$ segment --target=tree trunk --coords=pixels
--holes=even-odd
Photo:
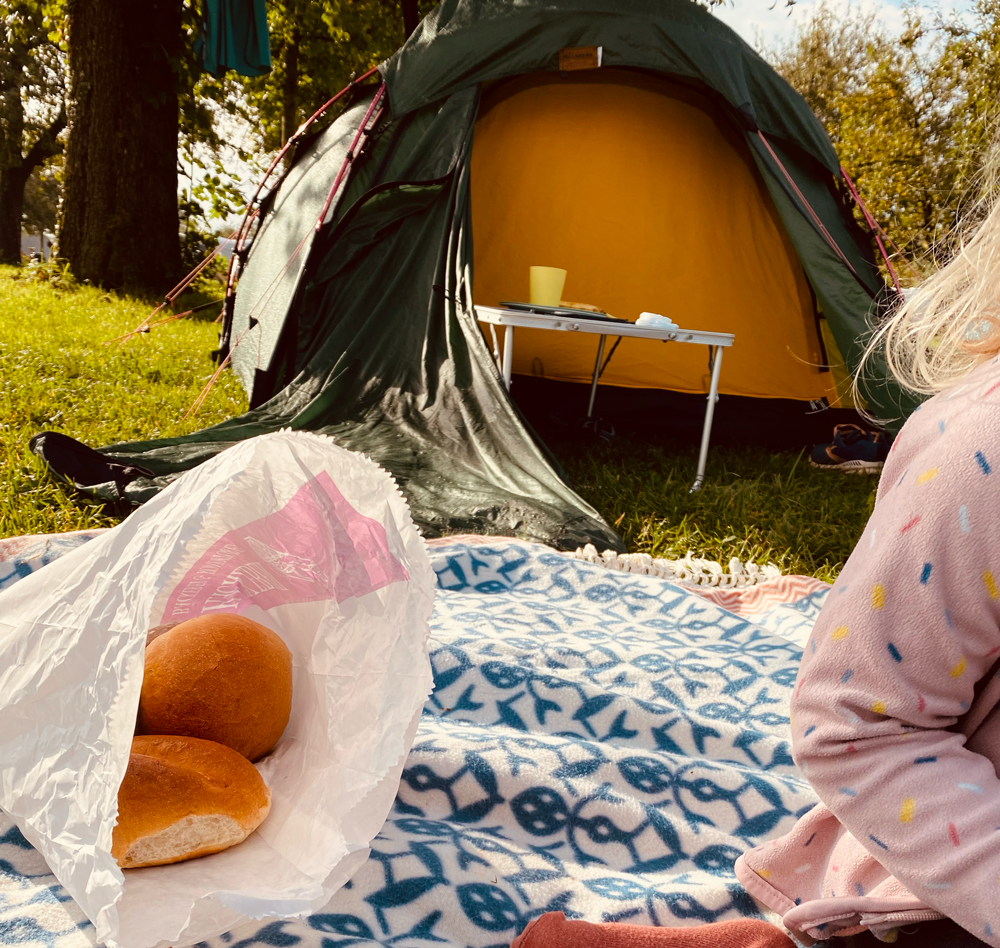
[[[404,29],[407,39],[411,35],[416,28],[419,22],[419,17],[418,0],[402,0],[402,4],[404,20]]]
[[[177,156],[179,115],[177,78],[173,64],[181,52],[181,3],[177,0],[71,0],[69,36],[69,135],[66,152],[65,188],[58,233],[58,254],[68,260],[77,279],[140,293],[162,294],[180,275]]]
[[[23,167],[13,169],[0,169],[0,263],[19,264],[21,260],[21,226],[23,209],[24,189],[31,170],[26,173]]]
[[[56,139],[66,126],[65,113],[61,110],[51,126],[43,131],[26,155],[17,159],[19,151],[14,151],[15,160],[8,159],[7,167],[0,167],[0,263],[19,264],[21,259],[21,236],[25,189],[32,172],[47,159],[61,151],[61,145]]]

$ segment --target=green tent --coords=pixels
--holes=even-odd
[[[367,453],[395,476],[424,535],[460,532],[518,535],[565,549],[587,543],[622,550],[619,537],[569,486],[508,395],[472,311],[474,234],[470,204],[470,169],[474,129],[484,95],[510,77],[560,73],[560,51],[599,47],[599,71],[622,70],[683,83],[744,141],[839,349],[849,366],[855,366],[867,316],[886,288],[873,262],[869,237],[855,225],[839,183],[839,164],[828,137],[802,98],[729,28],[690,0],[444,0],[380,71],[385,90],[376,93],[377,83],[359,86],[354,102],[335,121],[299,144],[292,168],[264,202],[220,344],[252,396],[248,413],[186,437],[109,446],[102,453],[153,472],[128,484],[123,494],[141,503],[181,473],[242,439],[283,428],[322,432],[344,447]],[[361,126],[368,133],[320,227],[314,225]]]

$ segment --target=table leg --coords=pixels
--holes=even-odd
[[[498,371],[502,371],[502,357],[500,351],[498,339],[495,329],[495,325],[490,322],[489,326],[493,347],[493,358]]]
[[[715,405],[718,399],[718,387],[723,351],[723,347],[715,346],[714,352],[711,381],[703,427],[696,478],[689,492],[693,493],[699,491],[704,481],[708,450]]]
[[[505,327],[503,354],[502,377],[506,388],[509,393],[511,386],[512,360],[514,327],[509,325]]]
[[[606,340],[606,336],[602,334],[600,338],[595,365],[587,413],[587,418],[592,417],[600,371]]]

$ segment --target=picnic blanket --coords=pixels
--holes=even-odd
[[[611,571],[537,545],[511,540],[454,538],[431,545],[439,591],[430,631],[435,686],[402,776],[394,808],[373,845],[370,858],[324,910],[305,919],[262,920],[205,943],[205,948],[392,946],[396,948],[505,948],[532,918],[557,909],[569,918],[679,926],[760,915],[754,903],[736,880],[731,867],[739,853],[787,830],[817,799],[790,759],[787,707],[801,651],[829,586],[803,577],[782,577],[746,589],[694,591],[658,578]],[[95,931],[15,827],[0,812],[0,945],[74,948],[93,945]],[[81,534],[0,541],[0,589],[93,535]]]

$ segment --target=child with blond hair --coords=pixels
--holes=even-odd
[[[920,286],[872,336],[863,364],[881,357],[889,373],[912,392],[931,396],[910,416],[894,442],[882,472],[871,520],[825,603],[802,658],[790,708],[794,758],[821,800],[786,835],[743,854],[736,862],[736,876],[760,904],[781,916],[785,928],[804,946],[820,940],[832,948],[868,948],[892,941],[904,948],[1000,948],[1000,406],[1000,189],[994,189],[982,220],[946,266]],[[747,948],[795,948],[782,930],[751,919],[686,928],[643,929],[622,924],[592,924],[549,912],[524,929],[515,948]]]
[[[876,940],[930,948],[1000,945],[1000,427],[1000,202],[992,201],[978,227],[945,267],[925,282],[875,334],[865,358],[881,355],[890,373],[911,391],[931,395],[906,421],[883,468],[872,517],[827,600],[803,656],[791,707],[794,758],[822,800],[786,836],[748,852],[737,861],[737,877],[758,900],[781,914],[786,928],[802,941],[846,938],[850,944],[877,944]]]

